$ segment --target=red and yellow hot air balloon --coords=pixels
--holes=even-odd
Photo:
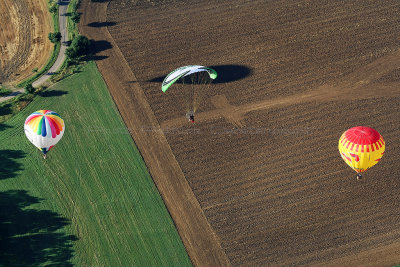
[[[338,147],[342,158],[351,168],[357,172],[357,179],[361,179],[361,173],[367,170],[376,164],[380,161],[384,153],[385,149],[385,143],[383,137],[375,130],[369,127],[359,126],[358,127],[354,127],[344,132],[339,140],[339,144]]]

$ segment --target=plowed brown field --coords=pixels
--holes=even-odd
[[[135,1],[121,0],[92,2],[85,0],[82,5],[81,30],[100,44],[111,43],[105,48],[98,47],[98,65],[163,197],[181,235],[189,254],[196,265],[212,266],[216,264],[247,265],[348,265],[379,266],[400,263],[400,217],[399,196],[400,184],[398,166],[400,158],[400,5],[400,1],[262,1],[223,0],[219,1]],[[386,140],[387,148],[383,161],[366,173],[363,180],[357,181],[354,174],[340,158],[337,147],[338,138],[346,129],[359,125],[370,126],[378,130]],[[197,124],[188,123],[177,92],[172,89],[165,95],[160,90],[162,78],[174,68],[191,64],[214,66],[220,76],[205,94],[204,102],[196,116]]]
[[[48,38],[48,33],[52,31],[51,18],[49,14],[46,0],[1,0],[0,6],[0,83],[15,84],[33,74],[32,70],[36,68],[40,69],[47,61],[52,51],[53,46]]]

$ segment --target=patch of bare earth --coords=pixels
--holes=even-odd
[[[49,58],[53,48],[53,44],[48,40],[48,35],[52,30],[52,25],[51,18],[49,14],[46,0],[24,0],[18,1],[8,0],[0,1],[0,23],[2,26],[0,29],[0,81],[1,83],[14,85],[32,75],[33,75],[33,70],[42,68]]]
[[[400,44],[400,3],[396,1],[288,1],[239,0],[207,1],[140,1],[116,0],[96,5],[108,7],[105,27],[87,27],[87,23],[105,21],[105,15],[91,15],[81,29],[99,40],[108,40],[113,46],[101,52],[98,65],[128,127],[143,156],[175,222],[190,256],[197,265],[211,266],[226,255],[229,264],[235,265],[393,265],[399,262],[398,249],[400,242],[399,178],[398,163],[400,159]],[[357,181],[354,174],[341,159],[337,150],[338,139],[347,128],[364,124],[377,129],[385,138],[387,146],[384,160],[365,174],[364,180]],[[179,93],[170,88],[167,94],[161,93],[161,81],[172,69],[189,64],[201,64],[215,67],[219,71],[217,80],[205,93],[204,103],[197,112],[195,124],[188,124]],[[215,254],[200,253],[207,245],[223,251]],[[88,14],[94,10],[94,4],[87,0],[82,10]],[[189,219],[196,216],[203,219],[192,225]],[[123,57],[118,65],[112,57]]]

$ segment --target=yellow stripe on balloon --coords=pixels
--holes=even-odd
[[[385,150],[385,144],[382,136],[378,132],[371,128],[367,127],[354,127],[343,133],[339,140],[338,148],[343,159],[351,168],[357,172],[363,172],[367,170],[379,162],[383,155]]]

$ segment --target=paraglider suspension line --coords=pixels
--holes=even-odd
[[[193,102],[193,111],[196,112],[198,107],[201,103],[202,97],[205,91],[208,91],[211,81],[208,75],[208,73],[204,72],[199,72],[194,76],[193,75],[192,79]],[[202,88],[195,88],[195,85],[202,85]],[[206,89],[204,85],[208,86],[207,87]]]

